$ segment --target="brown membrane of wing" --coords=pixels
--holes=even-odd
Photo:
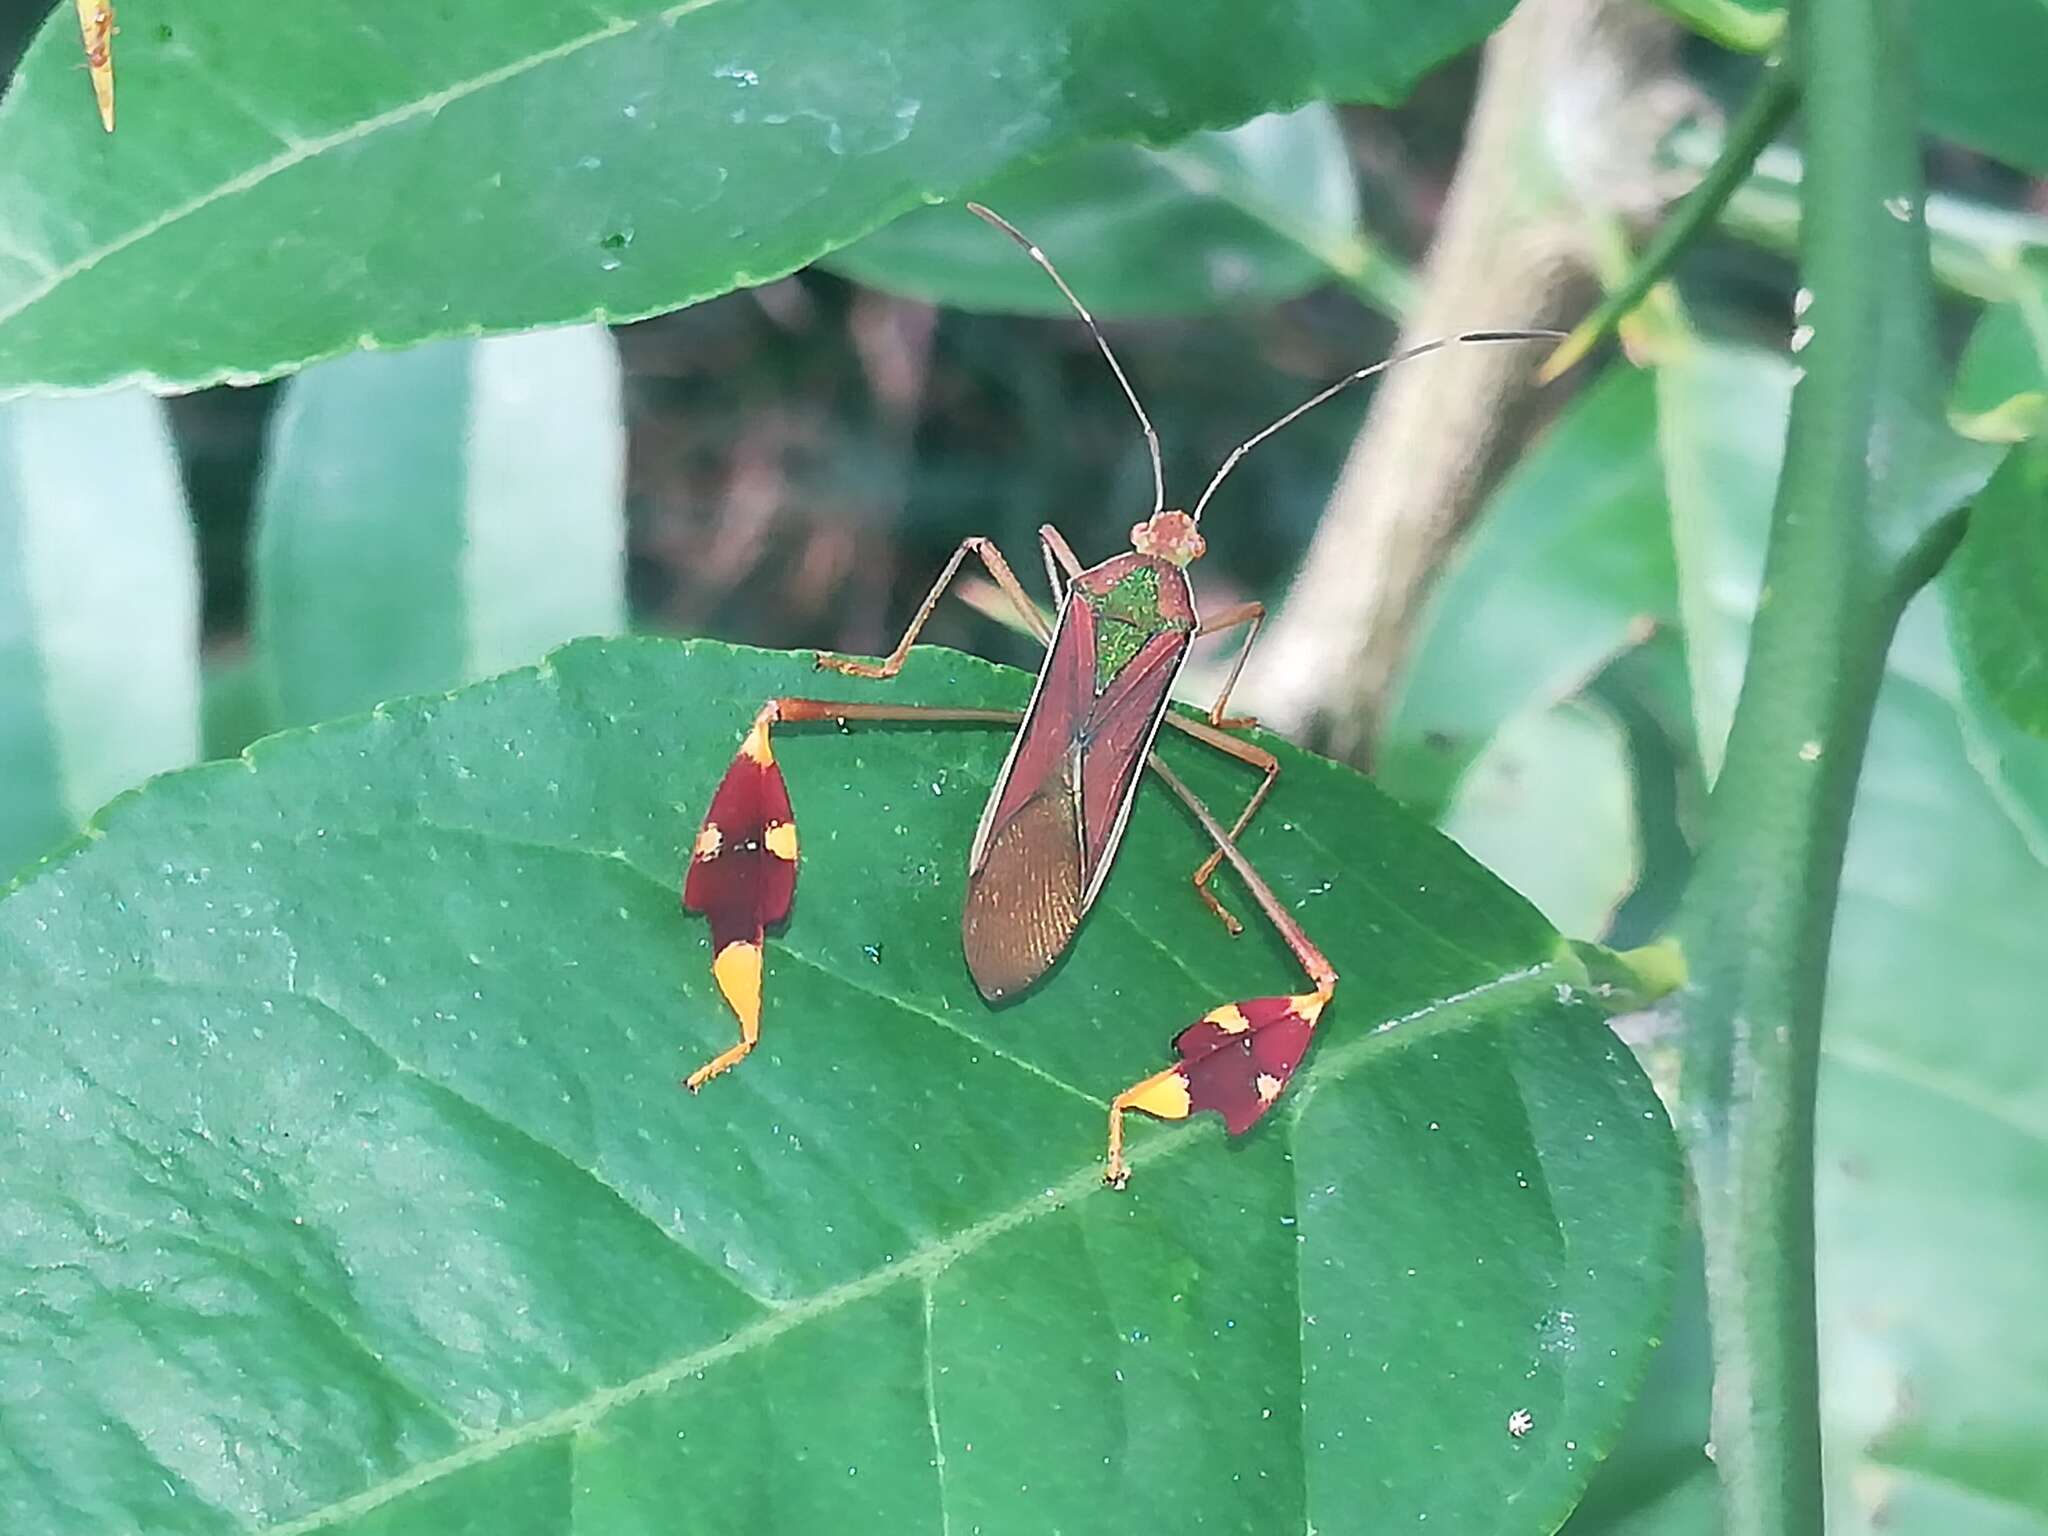
[[[969,969],[983,997],[992,1002],[1017,993],[1039,979],[1064,950],[1080,921],[1084,887],[1074,795],[1067,773],[1061,773],[993,830],[980,866],[970,873],[962,919],[963,946]]]

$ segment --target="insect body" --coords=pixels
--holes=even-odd
[[[1061,954],[1107,876],[1133,802],[1147,751],[1158,731],[1197,625],[1185,564],[1193,526],[1176,512],[1161,553],[1149,523],[1137,530],[1138,548],[1073,577],[1034,695],[981,821],[970,855],[962,935],[968,967],[984,997],[993,1002],[1030,987]]]
[[[1133,1109],[1167,1120],[1215,1109],[1232,1134],[1242,1134],[1275,1102],[1305,1055],[1338,979],[1334,969],[1236,847],[1236,838],[1262,804],[1280,768],[1277,758],[1235,733],[1253,722],[1226,716],[1227,699],[1265,612],[1256,602],[1234,606],[1205,622],[1198,616],[1186,567],[1202,555],[1201,511],[1236,463],[1265,437],[1361,378],[1452,341],[1534,340],[1551,332],[1482,332],[1423,344],[1335,383],[1240,446],[1216,473],[1191,512],[1166,509],[1157,434],[1093,319],[1040,251],[1001,218],[971,203],[969,208],[1016,240],[1064,292],[1096,339],[1140,421],[1152,454],[1154,512],[1132,528],[1132,551],[1084,569],[1055,528],[1040,528],[1041,553],[1060,607],[1051,631],[998,550],[985,539],[969,538],[955,551],[892,654],[878,663],[821,655],[819,667],[861,677],[892,677],[966,558],[977,557],[1048,651],[1025,711],[923,707],[809,698],[775,698],[762,705],[716,794],[692,851],[682,902],[711,921],[714,977],[740,1023],[740,1039],[686,1079],[693,1091],[748,1055],[760,1034],[764,930],[789,915],[798,854],[793,812],[770,739],[774,725],[818,721],[972,721],[1010,726],[1017,732],[970,849],[961,934],[969,970],[985,999],[998,1002],[1033,986],[1063,953],[1105,882],[1146,768],[1187,804],[1216,848],[1191,877],[1204,903],[1234,934],[1241,926],[1207,888],[1214,871],[1227,859],[1300,963],[1310,984],[1303,993],[1226,1002],[1180,1032],[1173,1064],[1125,1090],[1111,1102],[1105,1178],[1119,1187],[1130,1173],[1122,1152],[1123,1115]],[[1228,829],[1151,750],[1162,727],[1180,731],[1262,772],[1261,781]],[[1169,696],[1197,636],[1241,628],[1247,640],[1205,722],[1169,711]]]

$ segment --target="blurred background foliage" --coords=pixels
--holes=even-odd
[[[250,387],[17,400],[0,411],[0,865],[13,871],[50,849],[106,797],[158,770],[236,751],[257,735],[492,674],[576,635],[635,630],[857,652],[885,651],[960,538],[989,534],[1027,571],[1034,528],[1056,521],[1087,560],[1115,552],[1150,493],[1141,441],[1090,340],[1020,254],[952,206],[920,210],[794,275],[636,323],[352,355]],[[1843,1527],[2019,1532],[2048,1526],[2048,1340],[2035,1295],[2048,1259],[2048,1094],[2034,966],[2048,890],[2048,767],[2039,661],[2014,638],[2041,614],[2042,458],[2020,449],[1981,509],[2015,544],[1980,538],[1912,611],[1893,655],[1859,802],[1837,937],[1822,1106],[1822,1314],[1832,1489]],[[1683,884],[1740,678],[1804,313],[1794,268],[1798,127],[1771,148],[1624,335],[1521,414],[1511,463],[1433,588],[1371,756],[1382,786],[1424,811],[1576,937],[1638,944],[1661,930]],[[1456,170],[1479,73],[1467,54],[1391,108],[1310,107],[1160,147],[1100,144],[998,180],[980,194],[1039,239],[1099,316],[1164,435],[1170,499],[1187,499],[1235,443],[1325,382],[1391,349]],[[2048,423],[2048,11],[2020,0],[1920,5],[1928,204],[1954,422],[1997,451]],[[1204,602],[1284,598],[1371,401],[1363,390],[1306,419],[1248,460],[1210,515]],[[1713,1529],[1698,1299],[1682,1311],[1631,1440],[1580,1512],[1575,1530]],[[1731,0],[1673,0],[1683,100],[1656,141],[1655,166],[1679,187],[1711,160],[1781,18]],[[973,604],[943,604],[925,638],[1029,666],[1032,648]],[[46,7],[1,9],[0,60],[10,65]],[[1620,221],[1591,231],[1618,277],[1633,235]],[[1649,1020],[1635,1044],[1655,1074],[1666,1046]]]

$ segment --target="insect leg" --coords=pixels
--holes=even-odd
[[[1262,779],[1227,834],[1234,844],[1266,800],[1280,771],[1279,758],[1262,748],[1227,734],[1224,730],[1169,712],[1163,722],[1203,743],[1262,772]],[[1242,933],[1242,923],[1224,907],[1208,885],[1225,856],[1219,846],[1197,868],[1191,879],[1198,896],[1233,936]]]
[[[995,544],[980,536],[970,536],[956,548],[893,651],[879,663],[823,654],[816,659],[819,668],[867,678],[893,678],[900,670],[916,638],[929,619],[969,554],[977,556],[1003,593],[1008,596],[1032,634],[1043,644],[1051,637],[1045,621]]]
[[[1249,626],[1243,645],[1240,649],[1217,698],[1210,708],[1208,719],[1210,725],[1225,729],[1245,729],[1257,723],[1252,717],[1226,718],[1225,712],[1230,695],[1237,683],[1266,615],[1265,605],[1253,601],[1235,605],[1204,621],[1196,632],[1198,637],[1222,633],[1242,625]]]
[[[1063,598],[1068,582],[1083,570],[1081,563],[1061,533],[1052,524],[1044,524],[1038,530],[1042,557],[1051,589],[1056,600]]]
[[[1303,994],[1245,1000],[1213,1009],[1174,1038],[1178,1063],[1133,1085],[1115,1098],[1110,1106],[1105,1181],[1120,1188],[1131,1173],[1123,1154],[1123,1115],[1135,1109],[1163,1119],[1180,1119],[1210,1108],[1222,1114],[1231,1135],[1245,1132],[1275,1102],[1308,1050],[1316,1022],[1339,980],[1332,966],[1245,858],[1205,804],[1163,763],[1153,762],[1154,771],[1188,807],[1242,879],[1307,974],[1314,990]]]
[[[786,786],[769,737],[775,724],[852,720],[992,723],[1014,727],[1021,718],[1019,711],[918,706],[786,697],[770,699],[760,708],[716,792],[691,850],[682,896],[684,909],[705,914],[712,929],[714,979],[739,1022],[739,1041],[691,1073],[684,1084],[693,1092],[746,1057],[759,1039],[765,928],[787,918],[794,895],[798,855],[797,833]]]

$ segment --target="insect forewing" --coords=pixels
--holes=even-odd
[[[1137,620],[1104,607],[1104,595],[1135,567],[1147,571],[1148,592],[1156,592],[1160,576],[1142,557],[1125,556],[1084,573],[1071,585],[1026,717],[991,796],[971,855],[963,922],[963,942],[970,970],[984,996],[993,1002],[1031,985],[1058,959],[1101,886],[1128,817],[1142,767],[1187,650],[1193,620],[1180,571],[1167,567],[1177,600],[1172,621],[1161,621],[1156,599]]]

